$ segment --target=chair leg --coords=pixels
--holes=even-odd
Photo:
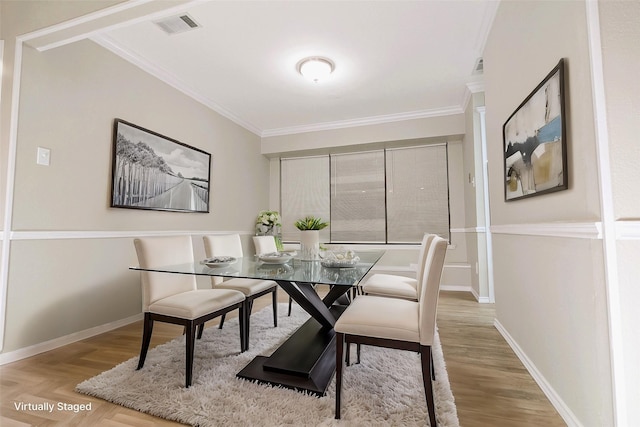
[[[219,325],[219,329],[222,329],[223,327],[223,326],[225,319],[226,313],[222,315],[220,321]]]
[[[248,332],[246,332],[246,316],[245,311],[246,313],[245,307],[246,301],[242,304],[239,309],[239,323],[240,341],[241,353],[247,350],[248,346]]]
[[[149,346],[153,328],[153,320],[151,317],[150,313],[145,313],[144,317],[143,328],[143,337],[141,346],[141,350],[138,365],[136,371],[142,368],[144,364]]]
[[[273,313],[274,327],[277,327],[277,287],[275,287],[272,294],[272,301]]]
[[[350,366],[350,342],[347,341],[346,343],[346,347],[345,360],[346,366]]]
[[[435,413],[435,407],[433,389],[431,378],[432,363],[433,363],[431,351],[431,346],[421,346],[420,349],[422,368],[422,372],[429,417],[430,423],[430,427],[437,427],[437,423]]]
[[[245,324],[245,351],[249,349],[250,333],[250,317],[252,309],[253,301],[253,300],[246,299],[245,302],[244,306],[245,306],[244,310]]]
[[[204,328],[204,323],[200,323],[202,324],[198,325],[197,334],[197,339],[201,339],[203,334]]]
[[[289,297],[288,315],[289,316],[291,316],[292,306],[292,297]]]
[[[357,359],[356,364],[360,364],[361,345],[361,344],[358,343],[356,347]]]
[[[190,387],[192,380],[193,364],[195,343],[196,333],[196,326],[193,321],[189,321],[186,326],[186,335],[185,339],[186,343],[186,388]]]
[[[430,367],[431,365],[430,371],[431,369],[431,377],[432,381],[434,381],[436,380],[436,376],[435,371],[433,360],[433,355],[431,347],[429,347],[429,350],[431,354],[430,358],[431,362]]]
[[[335,407],[335,419],[340,419],[341,415],[341,390],[342,386],[343,360],[344,334],[340,333],[336,333],[336,381],[335,400],[336,398]]]

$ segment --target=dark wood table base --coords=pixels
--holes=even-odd
[[[325,395],[328,386],[335,372],[335,330],[325,327],[312,317],[296,331],[270,356],[257,356],[243,369],[236,376],[245,379],[293,389],[321,396]],[[329,309],[336,319],[344,311],[345,307],[334,305]]]

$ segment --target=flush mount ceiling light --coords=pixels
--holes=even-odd
[[[297,65],[297,69],[300,74],[306,78],[316,83],[327,78],[333,71],[335,67],[333,62],[327,58],[319,57],[311,57],[301,60]]]

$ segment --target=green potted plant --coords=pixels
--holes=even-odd
[[[323,222],[321,218],[317,218],[312,216],[308,216],[304,218],[297,220],[294,225],[301,231],[314,230],[322,230],[330,224],[327,222]]]
[[[329,223],[324,221],[320,218],[310,216],[306,216],[305,218],[297,220],[294,224],[301,232],[300,239],[301,258],[307,260],[317,259],[319,251],[319,231],[323,229],[329,225]]]

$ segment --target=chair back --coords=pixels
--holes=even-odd
[[[193,263],[194,259],[191,235],[185,236],[151,237],[133,239],[140,267],[149,268],[176,264]],[[172,295],[197,289],[196,275],[175,274],[141,271],[141,277],[143,304],[143,311],[148,311],[149,305],[159,300]]]
[[[433,344],[436,322],[437,308],[440,284],[447,247],[447,240],[435,235],[433,239],[427,254],[425,266],[423,273],[423,284],[419,298],[420,344],[430,346]]]
[[[227,235],[209,235],[203,236],[204,245],[206,257],[209,258],[219,256],[230,256],[238,258],[243,257],[243,251],[240,236],[239,234],[229,234]],[[222,283],[224,279],[218,276],[212,276],[211,278],[212,286]]]
[[[256,252],[256,255],[260,255],[273,252],[278,252],[277,248],[275,238],[274,236],[253,236],[253,240]]]
[[[423,274],[425,266],[427,254],[433,240],[436,235],[434,234],[429,234],[425,233],[423,237],[419,253],[418,260],[417,275],[416,273],[417,285],[416,294],[418,298],[419,298],[423,284]]]
[[[203,237],[205,252],[207,257],[224,256],[230,256],[238,258],[243,257],[243,251],[240,236],[239,234],[230,234],[226,235],[208,235]]]

